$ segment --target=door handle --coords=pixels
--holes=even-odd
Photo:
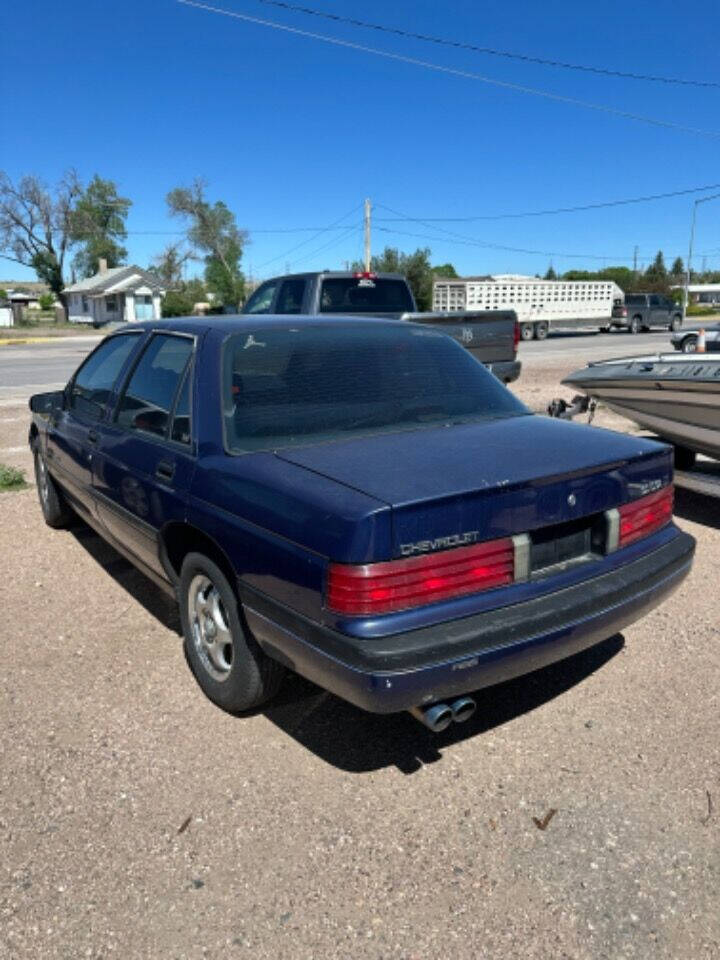
[[[156,467],[155,475],[157,479],[168,482],[172,481],[175,470],[175,463],[167,460],[161,460]]]
[[[97,432],[93,429],[89,429],[87,436],[88,443],[94,444],[98,442],[99,436]]]

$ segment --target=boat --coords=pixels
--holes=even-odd
[[[659,355],[622,358],[592,363],[564,378],[562,383],[604,403],[608,407],[680,448],[720,460],[720,356],[711,354],[657,354]]]

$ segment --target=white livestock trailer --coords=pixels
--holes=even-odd
[[[624,292],[613,281],[582,281],[544,280],[516,275],[499,275],[491,278],[439,279],[433,283],[433,311],[450,311],[511,309],[515,311],[520,325],[521,335],[524,340],[545,339],[551,327],[569,327],[594,326],[603,329],[610,325],[613,306],[624,302]]]

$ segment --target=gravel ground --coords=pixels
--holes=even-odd
[[[688,580],[662,607],[620,635],[567,662],[483,693],[478,714],[467,724],[435,737],[406,715],[373,718],[297,678],[288,681],[274,706],[246,719],[227,717],[201,696],[184,661],[174,606],[83,525],[58,533],[43,526],[34,490],[0,496],[0,556],[4,571],[0,672],[0,958],[43,958],[349,958],[427,960],[453,958],[717,958],[720,954],[720,655],[717,590],[720,561],[720,503],[678,493],[678,523],[698,539],[697,559]],[[536,410],[563,391],[557,382],[575,363],[558,366],[528,364],[516,391]],[[23,408],[0,410],[0,451],[22,448],[28,422]],[[0,459],[30,469],[29,455],[18,449]],[[600,411],[596,422],[625,430],[629,425]]]

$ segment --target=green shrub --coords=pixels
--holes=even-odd
[[[0,491],[25,489],[26,485],[24,471],[7,465],[0,464]]]
[[[706,305],[690,304],[687,309],[687,316],[710,316],[720,312],[720,307],[715,307]]]
[[[49,293],[45,293],[40,295],[39,299],[39,303],[41,310],[46,311],[52,310],[54,305],[55,301],[53,294]]]

